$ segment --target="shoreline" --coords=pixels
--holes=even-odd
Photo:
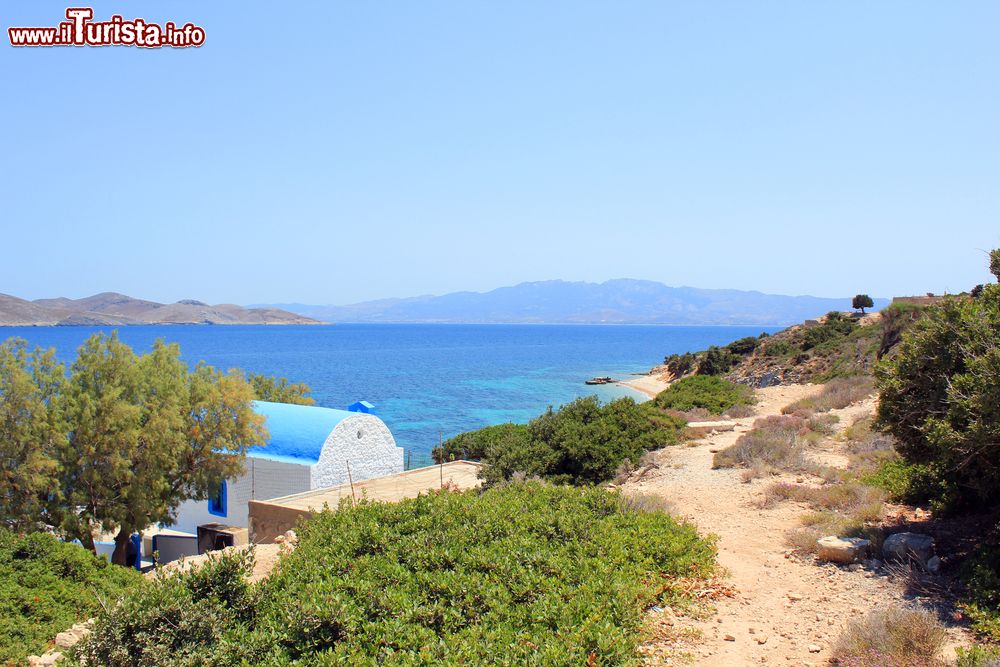
[[[649,373],[645,375],[640,376],[627,380],[618,381],[616,384],[628,387],[641,393],[650,399],[654,398],[661,392],[668,387],[670,383],[658,376]]]

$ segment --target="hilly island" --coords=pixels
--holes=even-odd
[[[81,299],[55,298],[30,301],[0,293],[0,326],[56,326],[87,325],[93,326],[112,325],[173,324],[319,324],[315,319],[273,308],[247,308],[233,304],[210,305],[197,300],[184,300],[169,304],[139,299],[113,292],[105,292]]]

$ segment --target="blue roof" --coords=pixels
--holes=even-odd
[[[297,463],[315,464],[318,460],[323,446],[328,436],[338,424],[346,418],[357,416],[357,413],[328,408],[259,401],[254,401],[253,405],[256,412],[266,417],[266,426],[270,435],[267,445],[263,447],[250,449],[247,454],[252,457],[286,461]]]

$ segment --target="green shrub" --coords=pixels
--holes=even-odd
[[[227,601],[213,595],[196,599],[190,585],[161,580],[133,593],[122,608],[102,618],[87,647],[97,664],[113,667],[136,665],[251,664],[263,667],[291,664],[312,665],[633,665],[645,611],[651,604],[682,605],[692,601],[682,581],[712,575],[715,545],[662,512],[638,511],[622,497],[600,490],[522,483],[477,493],[438,492],[394,504],[364,502],[320,514],[301,527],[298,548],[281,560],[271,577],[249,591],[258,596],[252,618],[232,612]],[[146,618],[173,616],[194,628],[189,634],[172,634],[170,647],[153,646],[161,640],[144,632],[121,632],[112,621],[128,622],[128,611]],[[209,618],[225,621],[208,631],[189,609],[190,603]],[[201,654],[200,662],[183,658]]]
[[[595,396],[578,399],[555,410],[551,409],[527,424],[527,438],[512,438],[499,447],[490,448],[484,453],[482,475],[489,484],[511,479],[516,472],[543,478],[557,483],[594,484],[610,480],[625,460],[637,462],[644,452],[677,443],[684,424],[682,420],[659,414],[629,398],[618,399],[602,406]]]
[[[881,463],[875,471],[862,477],[862,483],[885,490],[893,501],[918,504],[925,502],[940,495],[939,484],[932,471],[926,466],[908,463],[898,458]]]
[[[734,354],[742,356],[746,356],[750,354],[755,350],[759,343],[759,337],[749,336],[737,340],[727,345],[725,349]]]
[[[689,373],[694,369],[697,359],[695,354],[689,352],[681,354],[674,354],[665,358],[664,363],[668,370],[674,378],[679,378]]]
[[[488,427],[460,434],[445,441],[440,447],[435,447],[432,451],[435,463],[441,463],[460,459],[480,461],[487,457],[488,453],[493,450],[512,448],[522,448],[526,446],[530,437],[527,425],[508,423]]]
[[[721,375],[727,372],[742,359],[740,356],[732,353],[726,348],[721,348],[712,346],[700,356],[696,372],[700,375],[714,376]]]
[[[119,604],[111,606],[106,613],[99,616],[92,635],[78,647],[78,652],[90,665],[181,665],[224,664],[228,661],[216,655],[213,647],[230,638],[231,628],[252,624],[256,618],[256,591],[246,580],[253,567],[253,551],[220,552],[199,568],[167,576],[161,572],[153,583],[145,581],[131,589]]]
[[[924,315],[906,331],[895,353],[884,358],[876,367],[877,384],[880,391],[878,423],[898,439],[897,450],[910,463],[927,466],[943,482],[941,502],[955,505],[983,503],[992,504],[1000,500],[1000,460],[994,455],[995,445],[1000,439],[1000,329],[1000,285],[988,285],[978,299],[955,297],[925,309]]]
[[[105,558],[95,556],[76,544],[62,542],[47,534],[38,533],[21,536],[0,528],[0,646],[0,664],[21,664],[28,654],[40,654],[56,634],[93,615],[100,607],[100,600],[113,600],[128,587],[137,585],[141,578],[135,570],[111,565]]]
[[[660,393],[652,402],[658,408],[666,410],[689,411],[699,407],[712,413],[718,415],[737,405],[751,405],[754,401],[753,391],[748,387],[730,382],[718,377],[699,375],[679,380]]]
[[[825,321],[819,325],[805,328],[801,335],[800,344],[800,350],[806,351],[826,343],[832,342],[850,335],[857,325],[857,321],[853,319],[844,317],[841,313],[834,311],[827,314]]]
[[[876,355],[879,360],[898,344],[904,331],[921,316],[924,309],[921,305],[904,302],[898,302],[892,304],[881,312],[880,324],[881,332],[879,347]]]
[[[956,667],[1000,667],[1000,648],[993,646],[973,646],[969,647],[960,647],[956,649],[957,659]]]
[[[772,357],[781,357],[786,356],[792,353],[793,349],[790,343],[786,340],[776,340],[766,343],[763,347],[763,349],[765,356]]]
[[[977,552],[964,563],[961,570],[961,577],[966,590],[967,602],[965,609],[970,620],[973,630],[993,642],[1000,642],[1000,548],[995,544],[996,536],[991,539],[991,544],[981,545]]]

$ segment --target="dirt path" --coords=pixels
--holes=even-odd
[[[727,582],[734,586],[736,594],[716,601],[717,613],[705,621],[668,620],[679,627],[693,626],[703,637],[693,644],[694,664],[723,666],[761,664],[822,665],[828,662],[832,645],[849,619],[865,615],[873,608],[898,602],[902,597],[901,586],[864,569],[817,565],[790,558],[784,535],[798,524],[807,507],[787,501],[767,510],[758,507],[764,489],[776,478],[742,482],[739,469],[712,469],[713,453],[734,443],[760,415],[779,414],[783,406],[821,390],[817,385],[794,385],[758,389],[757,416],[736,420],[734,430],[714,433],[685,447],[668,448],[657,453],[659,468],[637,482],[624,484],[625,493],[655,494],[667,498],[677,514],[694,522],[704,532],[719,535],[719,563],[730,573]],[[833,412],[841,417],[840,429],[872,410],[872,400]]]

